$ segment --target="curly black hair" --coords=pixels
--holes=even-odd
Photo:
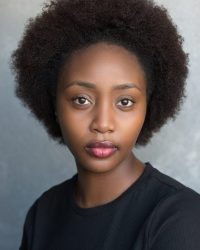
[[[175,118],[179,110],[185,96],[185,84],[188,71],[188,54],[183,51],[183,39],[179,34],[176,26],[173,22],[166,9],[162,6],[157,6],[154,1],[146,0],[55,0],[45,3],[41,13],[34,18],[28,19],[22,39],[19,43],[18,48],[12,53],[11,60],[11,68],[13,69],[17,82],[15,90],[16,95],[22,100],[24,105],[28,107],[37,119],[42,122],[47,131],[51,137],[61,144],[65,144],[61,132],[59,125],[56,121],[55,110],[55,96],[59,71],[64,63],[74,51],[88,46],[95,43],[102,41],[119,45],[136,54],[145,72],[147,81],[148,99],[147,113],[143,127],[137,140],[136,145],[145,145],[150,139],[155,131],[156,133],[169,118]]]

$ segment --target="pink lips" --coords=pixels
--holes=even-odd
[[[108,141],[95,141],[86,145],[86,151],[91,155],[98,158],[103,158],[111,156],[117,149],[117,145],[116,147],[112,142]]]

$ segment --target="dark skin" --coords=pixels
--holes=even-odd
[[[85,49],[76,51],[64,65],[59,73],[57,92],[56,111],[57,119],[61,129],[65,142],[75,159],[78,173],[78,179],[74,196],[77,203],[80,207],[87,208],[102,205],[115,199],[121,194],[140,177],[144,170],[144,165],[141,161],[137,159],[132,151],[143,125],[145,119],[147,104],[147,96],[145,74],[136,56],[122,47],[117,45],[102,42],[92,45]],[[96,140],[100,141],[107,140],[112,142],[119,147],[114,154],[106,158],[100,159],[92,156],[87,153],[85,149],[85,145],[92,140]],[[114,89],[117,85],[118,89]]]

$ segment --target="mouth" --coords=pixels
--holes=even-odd
[[[105,158],[110,156],[114,154],[118,149],[118,147],[111,142],[109,141],[93,141],[95,142],[88,143],[85,148],[86,152],[87,152],[92,156],[98,158]]]

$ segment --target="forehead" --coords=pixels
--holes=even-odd
[[[136,55],[135,55],[123,47],[118,45],[105,43],[106,42],[99,42],[99,43],[91,45],[89,47],[75,51],[71,56],[66,62],[63,67],[61,71],[60,78],[61,82],[82,81],[90,82],[95,83],[102,85],[114,84],[119,83],[134,82],[140,86],[140,88],[145,88],[145,74],[143,69]]]

